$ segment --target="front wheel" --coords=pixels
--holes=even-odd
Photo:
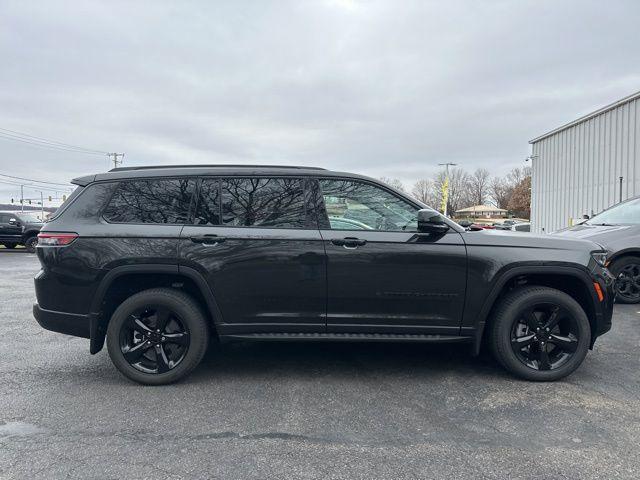
[[[148,385],[160,385],[174,382],[184,377],[198,365],[207,350],[209,336],[207,322],[198,304],[189,296],[182,292],[165,288],[158,288],[144,291],[130,297],[117,308],[112,317],[107,330],[107,347],[111,360],[119,371],[131,380]]]
[[[621,303],[630,304],[635,304],[640,302],[640,257],[626,256],[616,260],[610,265],[609,269],[616,278],[615,289],[616,287],[616,300]]]
[[[552,381],[565,377],[577,369],[585,358],[590,343],[591,333],[589,321],[583,309],[572,297],[561,291],[552,288],[532,286],[522,288],[509,293],[500,303],[494,316],[489,338],[494,356],[511,373],[521,378],[534,381]]]

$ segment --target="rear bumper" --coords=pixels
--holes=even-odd
[[[44,328],[48,330],[69,335],[86,338],[91,338],[92,324],[94,321],[93,315],[89,314],[75,314],[43,309],[36,302],[33,306],[33,314],[38,323]]]

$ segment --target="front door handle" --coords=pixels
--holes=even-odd
[[[341,239],[331,239],[332,244],[338,246],[342,246],[347,249],[354,249],[367,243],[365,239],[359,239],[355,237],[348,237]]]
[[[208,235],[194,236],[190,237],[190,240],[195,243],[203,244],[203,246],[213,246],[226,240],[226,237],[220,236],[213,234],[206,234]]]

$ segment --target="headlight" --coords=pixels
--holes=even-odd
[[[596,263],[602,266],[606,266],[607,258],[607,252],[601,252],[595,251],[597,252],[591,252],[592,257]]]

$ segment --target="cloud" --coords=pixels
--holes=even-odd
[[[0,6],[0,126],[101,150],[126,152],[125,164],[190,163],[281,163],[314,165],[377,176],[399,177],[406,183],[436,173],[438,163],[451,160],[470,170],[483,166],[498,175],[522,164],[529,151],[529,139],[639,89],[640,65],[635,31],[640,5],[636,1],[510,2],[342,1],[319,2],[93,2],[89,1],[3,2]],[[50,151],[0,139],[0,172],[57,181],[109,168],[106,158]],[[0,203],[15,195],[15,187],[0,186]]]

